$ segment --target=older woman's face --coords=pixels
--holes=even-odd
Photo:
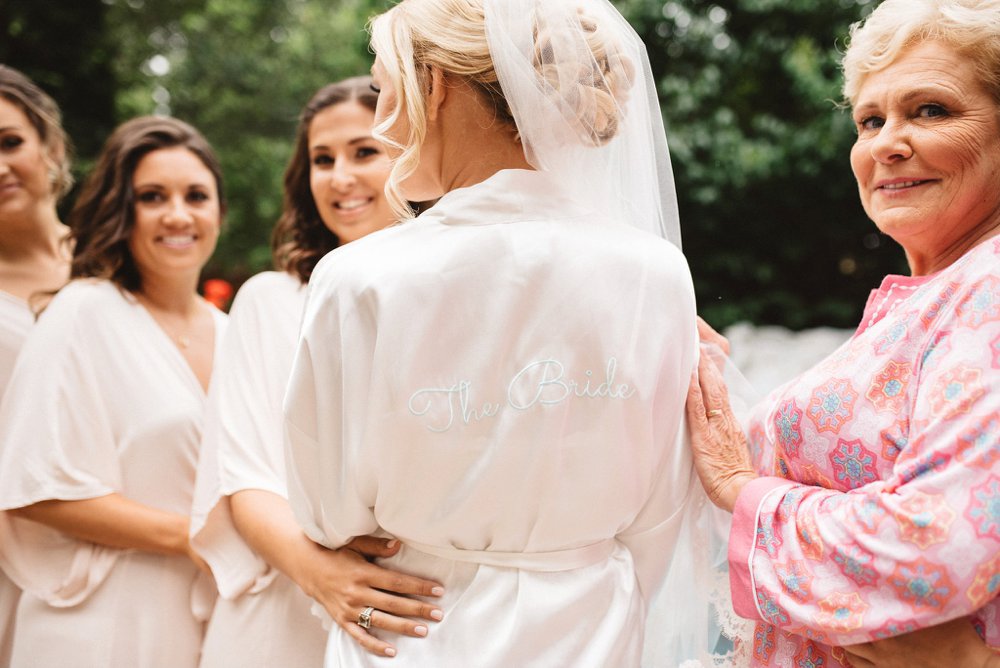
[[[867,76],[859,91],[853,113],[859,136],[850,154],[864,209],[877,226],[905,247],[913,269],[914,259],[948,255],[952,248],[964,248],[1000,223],[1000,108],[981,83],[968,59],[939,42],[926,42],[909,49],[888,67]],[[942,268],[930,262],[927,271]]]

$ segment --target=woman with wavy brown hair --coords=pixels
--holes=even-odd
[[[309,281],[316,263],[327,253],[389,225],[394,219],[383,189],[390,167],[384,147],[371,136],[376,99],[369,77],[357,77],[322,87],[302,111],[292,156],[285,174],[284,211],[272,235],[276,270],[253,277],[240,290],[231,309],[231,324],[217,368],[199,471],[193,523],[193,545],[212,567],[221,595],[208,628],[202,666],[239,666],[321,665],[326,636],[319,619],[309,614],[314,599],[367,649],[383,656],[393,646],[370,636],[355,624],[354,606],[376,597],[392,616],[389,629],[418,637],[427,633],[427,625],[416,618],[434,621],[436,607],[401,596],[412,594],[434,595],[436,583],[395,573],[369,563],[363,556],[389,556],[399,549],[383,538],[361,537],[342,549],[328,550],[308,541],[288,507],[282,441],[281,409]]]
[[[68,191],[71,184],[68,140],[62,127],[59,106],[23,73],[0,64],[0,397],[7,384],[17,356],[34,321],[30,299],[37,293],[51,290],[65,283],[69,272],[69,249],[65,242],[69,230],[59,219],[56,209],[57,200]],[[0,573],[0,666],[9,663],[14,619],[19,591],[7,577]]]
[[[216,594],[188,540],[189,515],[207,386],[226,317],[196,294],[200,271],[214,250],[225,208],[219,164],[206,140],[193,127],[172,118],[141,117],[124,123],[109,138],[69,217],[73,253],[70,283],[58,291],[40,317],[19,356],[0,414],[0,510],[0,565],[24,591],[18,607],[12,666],[195,666],[199,657],[205,616]]]

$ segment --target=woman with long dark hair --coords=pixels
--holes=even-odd
[[[363,558],[392,555],[399,549],[383,538],[361,537],[341,549],[327,550],[307,539],[288,507],[282,439],[281,407],[290,370],[308,284],[314,267],[325,254],[389,225],[394,218],[383,189],[391,167],[384,147],[371,136],[376,98],[369,77],[356,77],[322,87],[302,111],[292,156],[285,174],[284,210],[273,234],[275,269],[253,277],[240,290],[231,309],[231,324],[216,372],[199,472],[193,523],[195,549],[211,564],[221,595],[208,628],[202,666],[304,666],[321,664],[327,635],[318,619],[309,612],[314,600],[367,650],[384,656],[393,651],[393,646],[366,633],[356,622],[355,605],[376,598],[388,613],[377,622],[384,628],[416,637],[427,633],[427,621],[434,621],[436,607],[397,594],[433,594],[436,583],[382,569]]]
[[[200,651],[205,617],[216,594],[189,542],[189,517],[206,391],[226,317],[196,293],[200,272],[214,250],[225,208],[219,164],[206,140],[192,126],[171,118],[142,117],[124,123],[109,138],[69,217],[73,250],[70,283],[59,290],[40,317],[18,359],[0,414],[0,510],[0,565],[23,590],[17,612],[12,666],[196,666]]]

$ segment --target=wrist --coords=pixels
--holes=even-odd
[[[711,500],[720,508],[730,513],[733,513],[739,496],[742,491],[747,485],[758,477],[756,474],[750,471],[742,471],[734,473],[726,480],[717,487],[719,493]]]
[[[192,552],[190,538],[190,522],[189,518],[182,516],[177,516],[174,521],[171,533],[172,536],[167,547],[167,551],[172,554],[182,556],[190,556]]]
[[[294,541],[292,548],[287,551],[287,557],[283,559],[281,564],[271,564],[288,577],[310,598],[315,598],[317,587],[312,576],[317,570],[313,568],[314,560],[318,557],[317,550],[325,549],[303,535],[301,540]]]

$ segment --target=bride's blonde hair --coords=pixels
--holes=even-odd
[[[400,192],[399,184],[416,170],[427,130],[426,101],[430,86],[430,67],[435,66],[445,73],[463,80],[491,106],[495,116],[517,138],[517,127],[499,81],[491,56],[487,39],[483,0],[404,0],[392,9],[373,19],[370,25],[371,43],[398,97],[390,115],[374,128],[374,134],[382,141],[400,150],[387,182],[387,196],[396,214],[403,219],[412,217],[413,212]],[[578,119],[578,140],[585,145],[601,146],[615,136],[635,74],[635,66],[620,51],[595,18],[588,15],[580,8],[577,17],[593,57],[590,62],[552,63],[546,26],[536,26],[534,67],[539,77],[561,96],[561,104],[571,104],[570,112]],[[400,141],[389,140],[385,134],[402,117],[409,123],[408,137]],[[568,80],[576,81],[573,93],[567,97],[564,82]]]

